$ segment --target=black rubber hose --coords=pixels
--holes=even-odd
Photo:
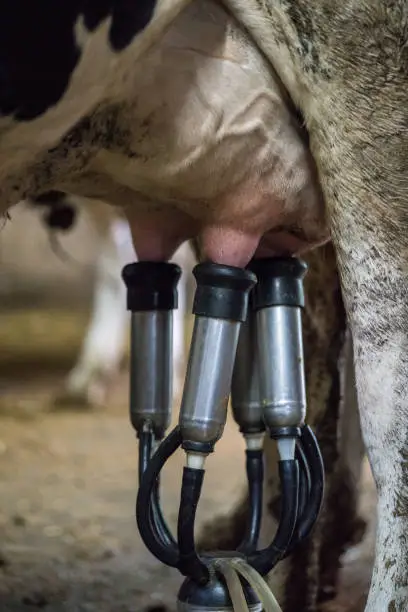
[[[138,433],[139,447],[139,464],[138,468],[139,480],[139,484],[141,483],[144,473],[149,463],[152,453],[153,438],[154,436],[153,432],[149,430]]]
[[[286,558],[298,544],[297,535],[300,523],[306,515],[308,506],[311,487],[311,477],[309,467],[303,450],[299,442],[297,442],[295,454],[295,458],[299,464],[299,481],[298,504],[298,513],[296,526],[289,546],[283,558]]]
[[[178,518],[178,524],[177,529],[180,558],[178,568],[182,574],[189,577],[195,582],[199,584],[206,584],[210,577],[208,568],[201,560],[196,550],[195,545],[194,533],[196,512],[203,482],[205,471],[201,469],[195,469],[188,467],[184,467],[183,473],[180,504]]]
[[[152,494],[152,504],[153,518],[156,529],[162,541],[165,546],[171,546],[177,548],[177,543],[175,539],[171,533],[167,525],[161,510],[160,504],[159,489],[159,478],[158,478],[153,489]]]
[[[179,552],[177,546],[171,545],[165,545],[160,536],[155,529],[152,519],[152,495],[158,478],[162,468],[171,455],[178,449],[182,441],[179,427],[177,425],[160,445],[155,453],[151,458],[141,478],[139,489],[136,502],[136,518],[138,527],[142,540],[150,552],[159,560],[164,564],[173,567],[178,567],[179,559]]]
[[[297,442],[295,456],[299,464],[299,484],[298,507],[298,522],[304,514],[306,510],[309,499],[311,488],[311,477],[309,468],[303,449],[299,442]]]
[[[151,528],[155,530],[163,545],[164,546],[172,546],[177,547],[177,544],[170,531],[161,512],[159,494],[159,476],[153,486],[151,501],[151,510],[148,517],[152,524]],[[138,435],[139,441],[139,485],[141,482],[145,471],[152,455],[152,450],[154,435],[152,431],[143,431]]]
[[[262,550],[248,555],[247,562],[259,573],[264,576],[270,572],[277,563],[281,560],[290,544],[296,525],[297,519],[298,503],[299,469],[298,462],[294,459],[289,460],[279,461],[279,470],[281,489],[281,509],[279,525],[273,541],[269,546]]]
[[[257,450],[246,450],[246,469],[248,485],[249,499],[249,513],[247,521],[246,531],[243,539],[237,551],[247,555],[255,551],[259,537],[261,524],[262,513],[263,491],[264,465],[263,467],[263,449]]]
[[[299,517],[291,543],[285,555],[290,554],[297,545],[305,540],[310,534],[317,521],[322,506],[324,494],[324,465],[323,460],[317,440],[312,430],[309,426],[303,426],[301,436],[299,441],[303,451],[310,472],[311,482],[311,486],[307,506],[303,515]]]

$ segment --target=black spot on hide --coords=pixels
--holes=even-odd
[[[156,0],[3,0],[0,5],[0,115],[13,115],[15,119],[23,121],[32,120],[44,113],[61,99],[68,86],[72,74],[81,57],[81,51],[76,42],[74,28],[81,16],[88,31],[94,31],[106,18],[111,17],[111,26],[109,32],[109,42],[114,52],[119,52],[128,46],[136,35],[145,28],[151,19],[155,8]]]

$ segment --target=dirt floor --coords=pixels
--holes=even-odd
[[[43,310],[21,311],[14,309],[0,313],[0,585],[0,611],[21,612],[36,608],[54,612],[140,612],[148,605],[158,612],[163,603],[172,609],[180,579],[176,573],[159,565],[145,550],[138,536],[132,514],[137,480],[136,442],[127,417],[127,373],[123,373],[112,390],[107,408],[84,413],[74,409],[57,412],[50,411],[51,402],[74,358],[86,318],[83,313]],[[230,422],[215,455],[210,458],[199,518],[207,519],[216,511],[231,508],[239,497],[243,476],[243,452],[241,439]],[[372,527],[360,552],[351,551],[346,558],[340,597],[331,611],[363,611],[370,574],[373,536]],[[163,479],[163,502],[170,524],[174,526],[178,503],[179,479],[183,457],[180,452],[167,469],[168,476]],[[366,469],[362,502],[366,514],[373,516],[374,497],[370,475]]]

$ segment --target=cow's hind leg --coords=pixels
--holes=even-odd
[[[76,364],[67,377],[64,390],[57,399],[58,404],[70,403],[85,404],[99,404],[104,401],[108,384],[117,372],[124,354],[125,340],[128,324],[128,314],[126,310],[126,289],[121,277],[121,271],[124,264],[135,259],[129,227],[125,219],[112,216],[112,221],[104,230],[101,240],[97,263],[97,269],[91,317]]]
[[[191,311],[190,297],[188,291],[189,281],[192,277],[192,270],[197,262],[189,242],[186,242],[179,247],[172,260],[172,261],[179,265],[182,271],[181,277],[178,286],[178,308],[173,311],[173,371],[174,373],[173,394],[176,401],[180,398],[183,388],[186,362],[186,351],[185,347],[186,341],[185,333],[186,329],[186,317],[188,312]]]
[[[314,135],[326,198],[330,205],[330,221],[338,259],[344,299],[352,331],[356,369],[356,377],[362,432],[378,492],[376,554],[366,612],[405,612],[408,608],[408,232],[407,174],[408,148],[399,126],[407,124],[407,107],[392,103],[393,90],[388,89],[381,99],[371,98],[368,110],[365,94],[360,97],[354,91],[352,99],[353,114],[335,120],[330,108],[332,122],[326,125],[327,133]],[[386,126],[383,121],[383,103],[387,99],[391,109],[398,109],[403,115],[388,111]],[[356,129],[351,125],[344,129],[344,124],[358,117]],[[317,150],[322,143],[336,144],[330,149]]]
[[[350,250],[342,254],[344,288],[352,325],[356,359],[356,370],[360,413],[364,438],[378,492],[378,520],[375,564],[367,609],[371,612],[402,612],[408,609],[408,289],[407,264],[398,257],[392,258],[386,252],[385,245],[376,239],[372,242],[368,236],[353,247],[359,259],[351,264],[347,260]],[[396,247],[395,242],[391,249],[397,248],[400,254],[403,245]]]

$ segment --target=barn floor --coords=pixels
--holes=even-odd
[[[50,411],[50,398],[57,392],[65,373],[73,362],[86,316],[70,311],[14,311],[1,312],[0,338],[0,609],[5,612],[20,612],[38,609],[54,612],[139,612],[147,605],[172,604],[179,582],[178,574],[159,565],[145,550],[137,534],[132,515],[135,495],[137,464],[135,439],[127,419],[127,377],[124,372],[111,391],[108,407],[90,412],[74,410]],[[243,472],[237,468],[237,456],[243,463],[242,442],[233,425],[229,423],[215,456],[211,457],[199,516],[200,520],[209,518],[214,510],[231,508],[239,496]],[[372,557],[372,528],[360,555],[350,555],[343,573],[341,595],[331,612],[363,611]],[[164,479],[163,503],[173,527],[178,505],[179,479],[183,457],[180,452],[168,468],[168,477]],[[367,469],[364,479],[363,508],[372,515],[374,498],[371,480]]]

